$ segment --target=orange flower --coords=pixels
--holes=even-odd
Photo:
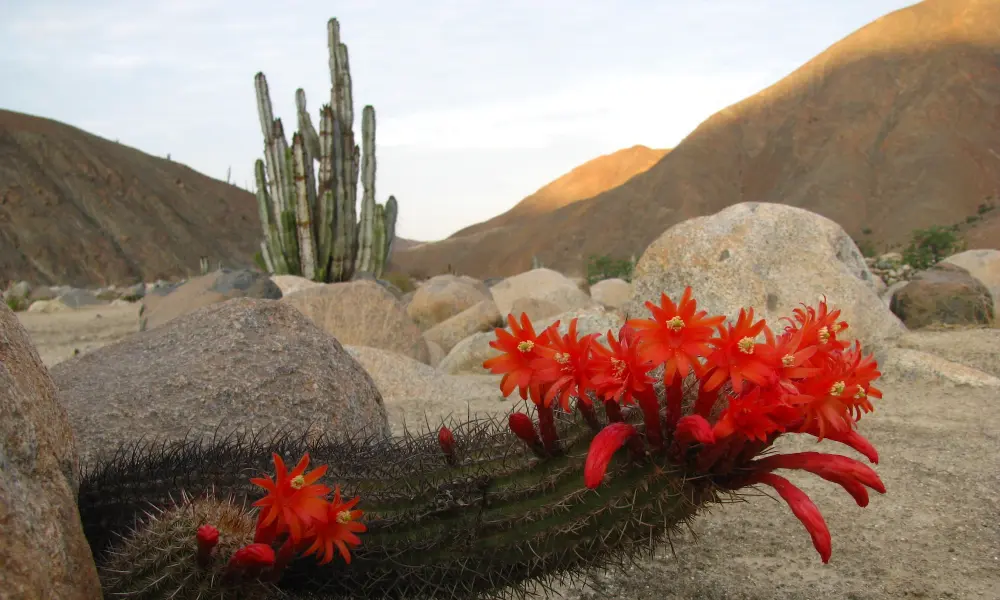
[[[657,306],[650,301],[645,303],[653,319],[630,319],[626,324],[638,331],[641,346],[640,355],[642,360],[665,365],[664,382],[670,384],[676,374],[685,377],[690,371],[699,369],[698,357],[707,355],[711,350],[708,342],[713,333],[713,328],[724,322],[725,316],[707,317],[707,311],[697,311],[697,303],[692,297],[692,289],[687,286],[679,303],[675,305],[665,293],[661,295],[661,306]]]
[[[584,392],[591,387],[590,377],[591,363],[590,352],[592,343],[599,334],[591,334],[577,339],[577,319],[573,318],[570,322],[568,333],[563,337],[554,332],[550,336],[548,345],[535,347],[539,358],[531,363],[537,382],[546,389],[543,399],[545,406],[551,405],[554,399],[558,398],[564,411],[569,412],[569,397],[575,395],[581,402],[590,403],[589,399]]]
[[[532,398],[542,398],[531,363],[540,357],[539,348],[547,344],[549,334],[560,323],[557,321],[540,335],[536,335],[528,316],[522,312],[520,327],[511,313],[506,317],[512,332],[508,332],[501,328],[495,329],[496,340],[489,342],[490,346],[501,351],[502,355],[483,361],[483,367],[495,374],[503,374],[500,385],[501,393],[507,397],[517,388],[522,399],[527,399],[527,393],[531,388]]]
[[[273,459],[276,469],[276,480],[269,475],[265,478],[254,478],[249,481],[269,491],[265,497],[253,503],[253,506],[262,507],[261,517],[258,522],[258,527],[266,528],[276,523],[281,528],[287,528],[293,541],[297,542],[301,539],[306,527],[314,521],[326,519],[326,502],[324,498],[330,491],[329,487],[315,483],[328,470],[325,464],[305,474],[309,461],[309,453],[305,454],[290,474],[281,457],[275,453]]]
[[[304,551],[304,556],[316,553],[320,559],[318,564],[326,564],[334,558],[334,546],[347,563],[351,563],[351,556],[347,545],[356,546],[360,545],[361,541],[356,534],[367,531],[367,526],[357,520],[364,514],[362,510],[352,510],[360,498],[356,497],[348,502],[341,502],[340,487],[336,485],[333,499],[326,507],[327,513],[325,519],[315,525],[314,530],[315,537],[311,546]]]
[[[763,386],[773,382],[775,377],[774,371],[767,363],[766,359],[757,353],[757,348],[765,346],[755,342],[755,338],[767,327],[764,320],[753,323],[754,312],[751,307],[749,311],[741,309],[736,325],[728,324],[718,326],[719,337],[709,341],[717,349],[706,357],[706,367],[711,367],[711,373],[705,381],[704,390],[711,391],[721,386],[727,379],[731,379],[734,392],[738,394],[742,393],[744,379]]]
[[[596,391],[606,400],[613,400],[627,404],[635,402],[635,396],[650,388],[655,380],[647,374],[656,366],[651,362],[640,359],[637,334],[627,323],[620,329],[618,340],[609,329],[606,335],[609,348],[598,343],[592,344],[594,373],[592,379]]]

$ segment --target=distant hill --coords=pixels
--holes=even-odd
[[[971,247],[1000,248],[1000,207],[975,218],[979,206],[1000,192],[1000,3],[996,0],[929,0],[885,16],[853,33],[771,87],[710,117],[653,167],[609,191],[522,219],[511,219],[496,226],[467,228],[474,232],[398,252],[392,260],[401,269],[426,276],[448,270],[481,277],[509,275],[530,268],[532,254],[548,266],[572,273],[582,271],[588,256],[606,254],[622,258],[639,253],[672,224],[744,201],[776,202],[806,208],[839,222],[851,235],[881,249],[905,243],[914,229],[974,220],[962,228]]]
[[[0,286],[4,280],[27,280],[37,284],[63,284],[83,286],[130,283],[197,273],[201,255],[230,267],[251,265],[261,237],[256,198],[249,192],[198,173],[188,167],[88,133],[74,127],[48,119],[0,110]]]
[[[522,200],[508,211],[484,222],[475,224],[458,231],[449,237],[454,238],[513,223],[519,220],[550,212],[578,201],[586,199],[621,185],[639,173],[645,172],[668,153],[669,149],[652,149],[641,145],[637,145],[595,158],[573,169]]]

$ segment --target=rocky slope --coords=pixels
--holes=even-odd
[[[239,188],[204,176],[181,164],[147,154],[55,121],[0,109],[0,279],[27,280],[34,283],[91,286],[149,281],[197,272],[201,255],[231,267],[252,265],[260,236],[256,201],[253,195]]]
[[[714,213],[727,206],[744,201],[778,202],[805,208],[838,221],[855,239],[868,238],[878,251],[905,242],[913,229],[962,222],[1000,190],[1000,4],[994,0],[929,0],[882,17],[837,43],[775,85],[712,116],[653,167],[620,186],[590,198],[474,233],[401,251],[393,259],[401,269],[431,275],[448,269],[479,277],[504,276],[528,269],[534,254],[546,265],[567,272],[581,272],[588,256],[602,253],[624,258],[640,252],[668,227],[688,218]],[[1000,220],[995,209],[963,228],[971,247],[1000,248]]]

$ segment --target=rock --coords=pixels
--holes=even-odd
[[[125,290],[121,297],[123,299],[132,302],[136,302],[144,298],[146,291],[146,284],[143,282],[139,282],[125,289]]]
[[[74,310],[56,299],[51,300],[38,300],[31,303],[27,309],[27,312],[49,314],[47,313],[64,312]]]
[[[886,356],[882,358],[879,365],[885,381],[890,382],[900,381],[945,383],[962,386],[1000,388],[1000,378],[975,368],[967,366],[921,350],[897,347],[888,349]]]
[[[490,288],[491,293],[501,315],[513,314],[515,302],[522,299],[532,299],[542,301],[556,308],[558,313],[579,308],[586,308],[598,305],[588,294],[581,290],[575,282],[555,271],[543,267],[510,277]]]
[[[45,300],[51,300],[56,298],[58,294],[55,289],[45,286],[32,289],[29,295],[28,299],[32,301]]]
[[[992,249],[976,249],[965,251],[943,259],[943,261],[963,268],[982,283],[991,293],[994,305],[994,316],[1000,315],[1000,250]]]
[[[895,294],[910,282],[907,280],[895,282],[888,286],[880,295],[880,297],[886,307],[889,307]]]
[[[488,374],[486,370],[482,368],[482,362],[499,354],[496,350],[489,346],[489,343],[495,339],[495,333],[491,331],[476,333],[464,339],[454,346],[437,367],[440,371],[451,374]]]
[[[0,520],[3,541],[0,547],[0,596],[13,599],[56,598],[70,600],[100,600],[102,594],[89,544],[84,536],[77,508],[79,461],[73,433],[64,407],[60,404],[56,388],[31,341],[15,315],[5,306],[0,306]]]
[[[686,286],[691,286],[699,309],[726,316],[735,322],[741,307],[754,307],[755,319],[766,318],[772,328],[782,328],[779,318],[789,316],[802,302],[815,307],[823,294],[832,308],[842,310],[841,317],[850,326],[841,336],[842,340],[860,339],[867,350],[889,343],[903,332],[903,326],[881,301],[876,293],[872,275],[849,235],[838,225],[827,218],[796,207],[767,203],[739,203],[710,216],[689,219],[670,228],[649,246],[638,263],[633,278],[633,296],[626,310],[629,315],[646,315],[645,301],[659,303],[661,292],[678,301]]]
[[[432,367],[437,367],[446,355],[446,351],[438,344],[432,341],[425,339],[428,349],[429,356],[428,365]]]
[[[406,312],[422,330],[428,329],[485,300],[491,300],[490,290],[482,282],[471,277],[446,274],[433,277],[417,287],[406,308]]]
[[[203,307],[163,325],[53,366],[51,371],[76,432],[82,458],[113,450],[120,442],[146,435],[176,439],[187,436],[202,438],[244,427],[290,427],[306,431],[310,425],[350,433],[369,427],[384,432],[388,428],[381,397],[367,373],[339,344],[294,308],[272,300],[239,298]]]
[[[140,331],[156,328],[175,318],[189,313],[199,308],[230,299],[241,297],[265,299],[279,299],[283,296],[280,288],[266,275],[255,271],[243,269],[237,270],[223,269],[194,278],[175,286],[155,284],[148,292],[143,300],[144,310],[140,319]]]
[[[624,280],[615,278],[599,281],[590,287],[590,293],[592,298],[606,307],[613,308],[621,308],[625,306],[630,299],[632,292],[632,287],[630,283]]]
[[[533,322],[550,317],[564,312],[563,307],[557,302],[543,298],[535,297],[524,297],[515,299],[512,305],[509,314],[514,315],[516,319],[520,320],[522,314],[526,315]]]
[[[584,293],[590,295],[591,287],[588,281],[585,277],[569,277],[570,280]]]
[[[988,288],[962,267],[946,262],[940,262],[930,268],[920,272],[903,288],[896,292],[890,304],[890,308],[911,330],[934,325],[992,325],[995,316],[993,299]]]
[[[567,334],[570,322],[575,318],[577,319],[577,331],[579,337],[595,333],[599,335],[603,344],[606,340],[605,335],[610,330],[617,336],[620,329],[624,324],[625,320],[621,314],[616,311],[606,309],[602,306],[572,310],[533,323],[536,333],[541,331],[552,325],[555,321],[559,321],[558,332],[563,335]]]
[[[877,257],[874,264],[878,269],[891,270],[901,268],[903,258],[902,254],[895,252],[887,252],[889,253],[884,253]]]
[[[74,309],[90,306],[105,304],[107,303],[105,300],[98,298],[96,294],[87,290],[77,289],[71,289],[57,296],[56,301],[69,308]]]
[[[897,342],[899,347],[923,351],[966,366],[1000,377],[1000,328],[956,328],[955,329],[907,331]]]
[[[285,297],[282,301],[299,310],[325,331],[345,345],[367,346],[389,350],[408,356],[424,363],[429,362],[429,351],[419,329],[407,315],[405,309],[392,293],[371,279],[350,282],[336,283],[301,290]]]
[[[301,290],[323,285],[323,283],[317,282],[304,277],[293,275],[274,275],[270,278],[280,290],[284,297]]]
[[[435,343],[447,354],[458,342],[477,332],[488,331],[503,324],[503,320],[492,299],[488,298],[435,325],[423,333],[425,340]]]
[[[504,399],[499,390],[499,376],[487,375],[445,375],[438,370],[405,356],[392,352],[368,347],[348,346],[347,350],[362,364],[375,382],[384,399],[393,433],[402,434],[405,425],[411,432],[426,432],[428,421],[433,431],[439,427],[443,419],[465,420],[470,414],[473,418],[507,413],[513,404]]]

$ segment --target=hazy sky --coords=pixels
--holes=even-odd
[[[220,180],[231,166],[234,183],[252,186],[252,168],[263,147],[252,82],[257,70],[266,73],[275,107],[290,139],[295,122],[294,91],[304,87],[314,123],[321,105],[330,101],[325,21],[337,16],[350,56],[358,136],[362,105],[374,104],[377,117],[377,199],[395,194],[400,202],[399,236],[433,240],[504,211],[546,183],[588,159],[628,146],[673,147],[709,115],[775,82],[841,38],[883,14],[914,3],[906,0],[341,0],[0,0],[0,107],[52,118],[160,156],[166,155]]]

